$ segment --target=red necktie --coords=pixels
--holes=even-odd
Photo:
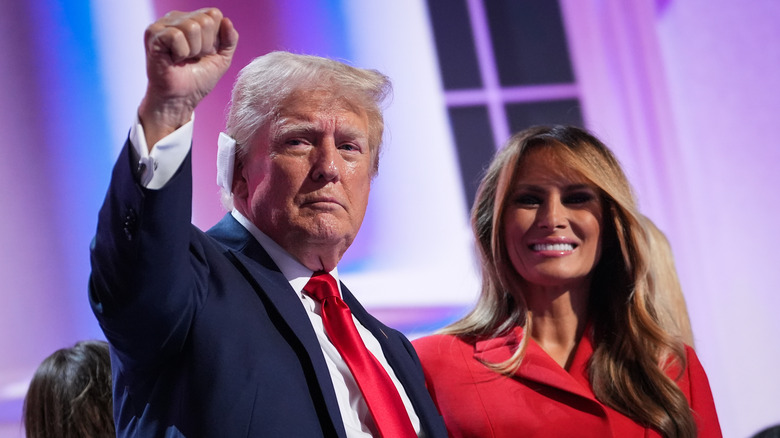
[[[340,298],[335,280],[328,272],[317,271],[303,289],[307,294],[322,304],[322,317],[326,333],[345,361],[353,375],[365,399],[372,416],[382,437],[392,438],[417,437],[401,398],[395,386],[386,371],[374,356],[367,349],[355,326],[350,309],[344,301]]]

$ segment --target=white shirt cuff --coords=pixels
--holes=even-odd
[[[137,173],[141,186],[154,190],[162,188],[173,176],[185,159],[191,147],[193,135],[194,115],[187,123],[157,142],[149,153],[143,128],[137,114],[135,122],[130,129],[129,139],[139,158]]]

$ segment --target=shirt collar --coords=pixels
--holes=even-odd
[[[230,214],[243,226],[250,232],[265,250],[277,266],[298,295],[302,295],[303,289],[308,282],[314,272],[303,265],[288,252],[264,233],[248,219],[234,208]],[[336,266],[330,273],[334,278],[339,288],[339,294],[341,291],[341,287],[338,275],[338,271]]]

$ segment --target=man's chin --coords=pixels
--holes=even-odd
[[[311,221],[296,227],[298,230],[295,234],[294,238],[299,240],[302,243],[306,242],[317,245],[335,245],[343,242],[347,242],[351,243],[356,233],[350,227],[344,226],[343,222],[332,217],[324,217],[319,214],[317,220]]]

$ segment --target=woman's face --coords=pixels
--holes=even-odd
[[[508,254],[517,273],[529,283],[545,287],[575,287],[583,285],[600,258],[603,222],[602,203],[597,189],[577,173],[560,167],[564,164],[545,148],[528,151],[518,171],[516,180],[508,198],[503,215],[503,223]]]

